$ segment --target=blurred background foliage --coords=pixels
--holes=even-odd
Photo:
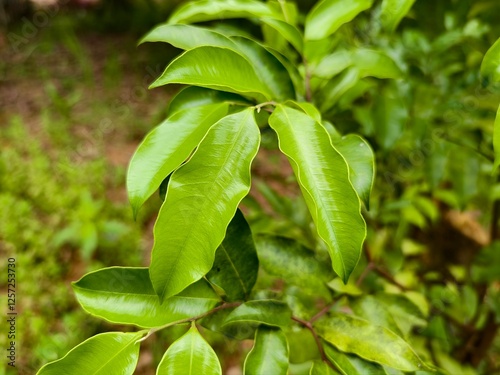
[[[138,38],[164,19],[181,0],[164,2],[132,0],[71,1],[55,4],[2,1],[0,7],[2,30],[0,37],[0,246],[2,270],[8,254],[15,254],[18,263],[19,373],[31,374],[44,363],[61,357],[73,346],[96,333],[109,330],[111,326],[82,312],[68,285],[90,270],[112,265],[147,266],[152,240],[152,222],[162,199],[155,195],[134,223],[126,197],[124,183],[127,163],[144,134],[163,119],[173,89],[146,89],[178,51],[164,44],[135,47]],[[492,174],[492,138],[494,117],[500,101],[500,87],[481,81],[479,69],[484,54],[500,35],[500,3],[496,0],[418,0],[393,34],[385,31],[380,21],[380,2],[340,29],[325,47],[340,51],[367,48],[383,52],[392,58],[405,77],[392,82],[370,78],[348,80],[349,63],[326,78],[336,77],[335,92],[317,100],[327,109],[327,117],[342,134],[358,132],[368,139],[377,156],[377,175],[369,210],[364,212],[369,230],[363,257],[347,288],[334,280],[327,285],[339,301],[359,294],[360,288],[369,293],[399,291],[418,305],[425,318],[407,333],[415,346],[451,374],[500,374],[500,250],[498,229],[500,186],[497,176]],[[244,209],[254,233],[273,233],[293,238],[318,251],[316,257],[325,257],[287,162],[277,153],[275,135],[263,128],[264,149],[255,162],[252,194],[244,201]],[[289,305],[306,316],[316,309],[316,301],[308,301],[306,284],[315,286],[313,278],[295,279],[265,268],[258,286],[267,287],[269,296],[287,295]],[[215,334],[213,339],[226,369],[239,364],[246,347]],[[308,336],[299,332],[289,337],[293,374],[301,374],[300,363],[317,354],[303,351]],[[158,362],[165,344],[150,343],[141,356],[138,372],[146,374],[151,362]],[[251,23],[231,20],[225,23],[265,39],[273,38]],[[322,69],[311,49],[309,63],[312,69]],[[307,11],[315,1],[298,1],[299,11]],[[310,83],[324,88],[327,78]],[[171,341],[176,333],[161,333]]]

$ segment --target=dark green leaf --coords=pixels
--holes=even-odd
[[[245,360],[244,371],[244,375],[286,375],[288,372],[288,345],[285,336],[281,330],[277,329],[272,329],[264,327],[260,327],[256,332],[254,345]]]

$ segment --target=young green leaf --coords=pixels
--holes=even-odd
[[[373,325],[367,321],[343,314],[338,314],[328,319],[321,320],[315,325],[320,335],[327,341],[343,352],[353,353],[367,360],[392,367],[404,371],[415,371],[424,370],[426,367],[413,350],[404,340],[391,331],[379,326]]]
[[[349,180],[348,169],[345,159],[341,155],[332,145],[327,131],[315,120],[301,111],[278,105],[269,120],[270,125],[278,134],[280,148],[290,161],[320,236],[328,246],[334,270],[345,283],[358,262],[361,252],[361,247],[366,234],[366,226],[360,212],[361,206],[357,194]]]
[[[157,369],[156,375],[222,375],[222,369],[218,357],[212,348],[199,333],[194,323],[187,333],[173,343],[165,353]]]
[[[182,54],[171,62],[160,77],[156,81],[151,84],[150,88],[156,87],[172,83],[186,84],[210,88],[218,90],[244,94],[255,98],[259,101],[270,100],[273,95],[257,74],[249,61],[240,54],[230,49],[218,47],[202,46],[187,51]]]
[[[205,313],[214,307],[221,300],[205,280],[201,280],[187,288],[179,294],[168,299],[161,305],[149,278],[148,268],[131,268],[113,267],[99,270],[88,274],[73,284],[74,291],[79,302],[87,312],[114,323],[133,324],[143,327],[158,327],[176,321]]]
[[[343,375],[389,375],[384,369],[384,367],[376,363],[370,362],[351,354],[344,353],[327,343],[324,343],[323,347],[326,355],[329,360],[334,363],[336,368],[338,368]]]
[[[500,37],[488,50],[485,55],[482,62],[480,70],[481,76],[483,81],[485,85],[496,82],[500,82]]]
[[[306,17],[305,30],[305,36],[306,40],[313,40],[326,38],[335,32],[339,27],[355,18],[361,12],[371,7],[373,0],[353,0],[349,1],[339,0],[323,0],[318,2]]]
[[[202,106],[176,113],[150,132],[140,144],[130,162],[127,177],[127,191],[135,216],[142,205],[160,185],[165,178],[183,162],[187,159],[194,149],[201,141],[212,125],[227,114],[228,105],[224,103]]]
[[[250,165],[256,154],[260,143],[260,133],[254,118],[252,107],[243,111],[224,117],[212,127],[189,161],[173,173],[170,180],[165,201],[161,208],[154,230],[155,243],[152,252],[150,275],[154,288],[162,301],[179,292],[206,274],[212,267],[216,250],[223,240],[228,225],[235,213],[238,205],[250,188]]]
[[[203,106],[211,104],[216,104],[224,102],[236,103],[247,106],[251,104],[251,103],[241,96],[236,94],[194,86],[188,86],[175,95],[169,103],[168,112],[171,115],[182,110]]]
[[[118,332],[108,332],[91,337],[68,352],[63,358],[47,364],[38,371],[37,375],[85,374],[88,375],[105,375],[112,374],[129,375],[133,374],[137,364],[139,353],[140,343],[137,341],[143,336],[145,332],[126,333]]]
[[[286,375],[288,372],[288,346],[286,337],[282,331],[278,329],[272,329],[265,327],[261,327],[256,331],[254,346],[245,359],[244,368],[244,375],[261,375],[265,374],[280,375]]]
[[[271,326],[285,326],[289,325],[291,318],[291,311],[286,303],[274,300],[257,300],[255,301],[248,301],[239,306],[228,315],[224,322],[224,325],[234,323],[249,322]]]
[[[383,0],[381,8],[381,12],[380,17],[382,25],[387,31],[393,32],[397,27],[400,22],[403,18],[409,11],[413,4],[414,4],[415,0]]]
[[[259,263],[255,246],[250,228],[241,211],[238,210],[228,226],[224,240],[216,251],[214,264],[211,271],[207,275],[208,280],[225,291],[228,300],[240,300],[248,298],[257,278]]]

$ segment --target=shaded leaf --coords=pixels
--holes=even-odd
[[[373,113],[373,121],[375,128],[375,137],[380,145],[385,149],[390,149],[401,136],[403,134],[404,128],[408,119],[408,113],[404,101],[399,95],[398,91],[390,88],[385,88],[376,98]]]
[[[381,12],[380,17],[382,25],[385,29],[391,32],[395,30],[400,22],[403,18],[409,11],[413,4],[414,4],[415,0],[383,0],[381,8]]]
[[[292,45],[298,52],[302,52],[303,46],[303,37],[298,29],[290,24],[281,20],[273,18],[261,18],[260,21],[265,24],[277,31],[280,35]]]
[[[239,306],[228,315],[224,322],[224,325],[242,322],[250,322],[272,326],[285,326],[289,325],[291,318],[291,311],[288,306],[288,305],[282,302],[274,300],[257,300],[255,301],[248,301]]]
[[[310,370],[309,375],[333,375],[338,374],[338,372],[334,370],[328,365],[324,362],[319,360],[317,360],[313,362],[313,363]]]
[[[209,89],[201,87],[192,86],[188,86],[175,95],[170,102],[168,109],[169,114],[173,114],[182,110],[213,104],[224,102],[228,102],[231,104],[237,103],[243,105],[251,105],[246,99],[239,95],[232,93]]]
[[[328,84],[323,87],[319,93],[321,105],[320,106],[321,111],[324,112],[331,108],[338,102],[342,95],[346,93],[349,89],[353,88],[360,79],[360,75],[359,70],[355,67],[350,67],[337,77],[328,82]]]
[[[265,374],[284,375],[288,374],[288,345],[284,333],[278,329],[272,329],[264,327],[260,327],[256,332],[254,346],[245,359],[244,370],[244,375],[261,375]]]
[[[495,120],[494,124],[493,137],[493,145],[495,157],[494,164],[494,171],[497,169],[500,164],[500,105],[497,111]]]
[[[480,70],[481,75],[484,85],[487,85],[491,83],[500,81],[500,37],[488,50],[485,55],[482,62]]]

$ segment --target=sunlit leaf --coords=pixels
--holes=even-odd
[[[488,50],[485,55],[482,62],[480,70],[482,79],[484,84],[487,85],[494,82],[500,82],[500,37]]]
[[[170,115],[183,110],[211,104],[226,102],[233,104],[249,105],[251,103],[241,96],[233,93],[226,92],[204,88],[203,87],[189,86],[180,91],[178,94],[173,97],[169,104],[168,111]]]
[[[284,333],[278,329],[272,329],[264,327],[260,327],[256,332],[254,346],[245,359],[244,370],[244,375],[262,375],[266,374],[279,375],[286,375],[288,372],[288,345]]]
[[[303,37],[300,31],[295,27],[286,22],[273,18],[261,18],[260,21],[269,26],[275,30],[286,40],[291,43],[294,48],[299,52],[301,52],[303,48]]]
[[[383,0],[382,4],[381,9],[380,19],[382,24],[385,29],[391,32],[395,30],[400,22],[414,4],[415,0]]]

